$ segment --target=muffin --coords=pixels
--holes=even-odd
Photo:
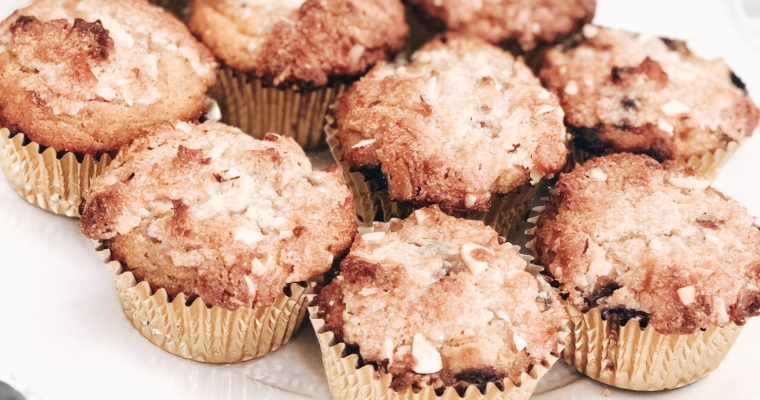
[[[456,392],[468,399],[481,398],[529,399],[538,380],[558,358],[563,340],[562,308],[549,295],[551,288],[528,272],[530,264],[517,250],[480,221],[464,220],[449,216],[433,206],[418,210],[405,220],[378,225],[373,231],[357,236],[349,254],[341,263],[339,276],[320,291],[310,312],[321,346],[330,390],[334,399],[409,399],[458,398]]]
[[[59,0],[39,0],[29,7],[18,10],[0,24],[0,134],[2,167],[10,183],[28,201],[44,209],[71,216],[78,215],[78,206],[93,177],[101,172],[118,149],[168,121],[197,119],[203,113],[207,90],[215,81],[216,65],[211,53],[195,40],[186,28],[171,15],[143,0],[85,0],[74,2]]]
[[[691,52],[683,42],[624,31],[589,26],[584,27],[583,36],[550,50],[547,54],[540,76],[545,85],[559,97],[566,114],[567,127],[575,134],[576,159],[581,162],[589,157],[614,152],[632,152],[650,155],[660,161],[669,161],[692,168],[710,178],[745,138],[751,135],[758,122],[758,109],[749,97],[741,80],[731,72],[722,59],[704,59]]]
[[[323,0],[263,1],[194,0],[189,26],[223,62],[219,84],[213,93],[220,102],[225,121],[258,138],[271,131],[294,137],[304,148],[314,148],[324,143],[322,124],[327,108],[349,83],[377,62],[389,58],[402,47],[409,30],[405,20],[404,8],[400,0]]]
[[[328,120],[328,142],[335,157],[347,173],[357,202],[360,221],[368,222],[406,216],[416,207],[436,204],[447,213],[483,220],[505,236],[532,198],[536,184],[562,169],[566,161],[566,132],[563,122],[563,113],[555,96],[546,91],[524,63],[507,52],[479,40],[457,37],[443,38],[430,42],[412,55],[410,60],[378,64],[338,100]]]
[[[165,127],[146,137],[141,138],[119,153],[103,175],[95,179],[83,206],[81,229],[87,237],[99,241],[123,270],[116,277],[118,291],[125,313],[132,323],[147,339],[171,353],[195,360],[219,363],[242,361],[263,355],[285,343],[302,320],[306,294],[312,290],[301,283],[319,276],[331,268],[334,259],[349,249],[356,228],[351,195],[338,172],[314,172],[302,149],[291,139],[269,134],[261,142],[234,128],[212,121],[199,125],[183,123]]]
[[[507,44],[525,51],[534,49],[542,44],[552,43],[569,36],[593,18],[596,7],[596,0],[555,0],[533,1],[509,0],[468,1],[456,0],[410,0],[410,3],[431,19],[446,29],[457,33],[482,39],[495,44]]]
[[[599,381],[622,388],[638,390],[658,390],[676,388],[698,380],[716,367],[730,348],[746,320],[760,312],[760,231],[745,208],[709,186],[706,180],[687,172],[665,168],[648,156],[622,153],[592,159],[560,177],[536,223],[534,235],[537,260],[565,299],[571,322],[571,335],[565,350],[565,359],[583,373]]]

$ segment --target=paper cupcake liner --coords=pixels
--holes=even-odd
[[[642,329],[638,320],[630,320],[624,326],[603,319],[601,309],[597,307],[583,313],[571,304],[566,302],[565,308],[569,316],[567,340],[563,354],[564,360],[583,374],[597,381],[620,388],[641,391],[655,391],[678,388],[694,382],[705,376],[719,365],[739,335],[742,327],[732,323],[723,327],[715,326],[689,334],[660,334],[651,324]],[[528,222],[534,225],[525,232],[529,240],[526,247],[535,258],[535,224],[545,205],[534,207]],[[548,198],[541,198],[543,204]]]
[[[237,127],[256,138],[261,138],[267,133],[274,133],[291,137],[305,149],[313,149],[324,145],[323,122],[329,106],[347,89],[348,83],[336,82],[324,87],[302,90],[290,88],[283,89],[267,86],[264,81],[249,73],[238,72],[224,65],[220,70],[217,84],[212,91],[213,95],[219,102],[223,116],[223,122]]]
[[[716,176],[718,172],[735,153],[738,149],[741,143],[736,141],[729,141],[725,149],[719,149],[714,152],[709,152],[702,155],[693,155],[686,160],[683,165],[693,170],[707,179],[712,181]],[[601,156],[590,153],[585,149],[577,145],[574,140],[570,141],[572,160],[572,166],[580,164],[594,157]],[[609,151],[602,155],[614,153]]]
[[[448,387],[439,395],[432,386],[426,386],[416,393],[410,390],[403,392],[397,392],[391,388],[392,375],[377,370],[371,365],[361,365],[358,354],[346,354],[346,344],[337,340],[331,331],[324,329],[325,321],[318,317],[318,308],[312,304],[316,294],[309,294],[308,299],[310,320],[317,336],[321,351],[323,364],[329,388],[334,400],[352,400],[356,399],[371,400],[451,400],[457,399],[480,400],[502,399],[507,400],[526,400],[530,398],[540,380],[559,358],[551,355],[546,361],[546,366],[540,364],[534,365],[528,371],[521,373],[520,386],[515,385],[508,377],[503,380],[504,389],[500,390],[494,383],[488,383],[483,394],[474,384],[467,388],[461,397],[453,387]],[[390,230],[390,223],[378,223],[370,227],[360,227],[360,233]],[[558,339],[562,344],[569,332],[563,331],[558,334]],[[520,253],[523,258],[530,263],[534,259],[530,256]],[[535,268],[529,268],[529,272],[536,273]],[[518,252],[521,247],[513,245]],[[558,351],[562,351],[561,343]],[[546,289],[552,289],[546,284]]]
[[[718,172],[736,152],[741,144],[740,142],[732,141],[727,144],[726,149],[720,149],[714,152],[704,154],[700,156],[692,156],[686,161],[686,165],[697,172],[712,181],[716,176]]]
[[[136,330],[152,343],[171,354],[192,360],[210,363],[234,363],[258,358],[277,349],[288,342],[301,325],[306,311],[307,296],[314,293],[315,283],[292,283],[288,286],[290,294],[281,293],[271,306],[253,308],[241,307],[233,311],[215,306],[209,307],[200,297],[188,304],[186,295],[180,294],[171,301],[163,288],[153,292],[146,281],[138,282],[130,271],[123,271],[121,263],[110,258],[110,250],[101,246],[98,253],[114,274],[115,284],[124,313]]]
[[[387,221],[393,218],[404,218],[411,214],[417,207],[407,202],[392,201],[385,185],[376,178],[368,177],[357,171],[352,171],[349,165],[342,159],[342,147],[336,135],[336,130],[332,127],[334,120],[328,113],[324,130],[326,134],[327,143],[333,157],[343,172],[347,184],[354,196],[357,218],[362,225],[368,225],[375,221]],[[529,184],[525,184],[507,194],[494,194],[491,199],[491,205],[488,211],[471,211],[454,213],[458,217],[474,220],[480,220],[493,228],[502,236],[507,236],[522,220],[534,197],[538,187]]]
[[[724,327],[712,326],[703,331],[699,330],[692,334],[660,334],[650,325],[642,330],[638,321],[632,320],[623,326],[602,319],[601,310],[597,307],[584,314],[571,305],[565,305],[569,315],[569,326],[570,332],[563,355],[566,362],[588,377],[611,386],[638,391],[653,391],[678,388],[694,382],[705,376],[719,365],[732,346],[741,331],[741,327],[732,323]]]
[[[29,141],[23,133],[11,134],[7,128],[0,128],[0,165],[8,181],[17,193],[31,204],[51,212],[72,217],[79,217],[79,205],[84,195],[89,189],[92,179],[103,172],[113,159],[107,154],[96,156],[71,152],[58,152],[52,148],[42,146],[35,142]]]

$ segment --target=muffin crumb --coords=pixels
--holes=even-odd
[[[760,311],[760,230],[745,208],[708,186],[708,182],[679,169],[668,169],[647,156],[622,153],[592,159],[560,177],[536,223],[535,244],[538,260],[572,305],[583,312],[599,306],[603,314],[621,323],[636,318],[643,327],[650,323],[661,334],[687,334],[712,326],[722,326],[729,322],[741,324]]]
[[[526,271],[528,263],[510,244],[501,242],[496,232],[479,222],[453,218],[435,206],[418,210],[405,220],[391,222],[389,230],[358,235],[348,256],[342,261],[340,274],[317,295],[318,317],[325,320],[325,328],[360,354],[364,363],[373,365],[378,371],[394,375],[391,385],[395,391],[418,390],[428,385],[436,389],[451,385],[462,392],[472,384],[483,390],[490,381],[502,388],[506,377],[519,386],[523,373],[559,354],[562,308],[547,295],[548,286]]]
[[[409,31],[404,14],[404,8],[400,0],[299,0],[268,2],[233,2],[217,0],[195,0],[189,23],[190,28],[229,66],[239,71],[251,72],[275,86],[281,87],[296,86],[302,87],[325,86],[331,79],[358,76],[378,61],[386,59],[402,48]]]
[[[183,293],[191,299],[200,297],[209,304],[231,309],[269,305],[282,291],[287,284],[304,281],[327,271],[335,259],[347,251],[356,228],[352,198],[338,171],[326,172],[314,171],[303,151],[292,139],[271,135],[265,140],[256,140],[237,129],[215,122],[207,122],[199,125],[183,123],[165,127],[151,135],[137,140],[129,147],[121,151],[104,174],[94,180],[83,207],[81,230],[91,239],[103,241],[115,259],[139,281],[147,281],[155,291],[163,287],[171,297]]]
[[[22,132],[35,142],[60,151],[69,151],[83,154],[96,154],[114,151],[165,122],[197,119],[204,110],[206,92],[216,81],[216,64],[211,53],[195,40],[183,24],[161,9],[142,1],[124,0],[86,0],[75,2],[56,0],[41,0],[28,7],[18,10],[0,23],[0,89],[5,95],[0,98],[0,124],[14,132]]]
[[[541,2],[530,2],[511,0],[484,1],[440,0],[412,0],[411,3],[433,18],[440,21],[447,29],[462,35],[480,38],[495,44],[514,42],[524,50],[531,50],[543,44],[555,42],[577,31],[593,18],[596,7],[596,0],[552,0]]]
[[[566,161],[566,132],[563,122],[563,113],[555,97],[541,87],[538,80],[523,62],[503,50],[478,40],[454,37],[447,37],[430,42],[413,54],[408,62],[380,63],[343,95],[334,108],[336,136],[342,146],[342,159],[353,168],[360,170],[381,170],[386,180],[391,200],[423,205],[437,204],[446,211],[487,211],[493,194],[508,193],[525,184],[534,184],[560,170]]]
[[[735,83],[735,76],[722,59],[704,59],[693,54],[683,42],[624,31],[587,25],[583,38],[574,38],[547,51],[540,75],[543,84],[558,96],[566,115],[566,122],[575,136],[575,146],[594,155],[600,155],[611,152],[630,152],[647,154],[662,162],[670,160],[683,163],[693,156],[700,156],[727,148],[729,142],[740,142],[753,133],[760,117],[760,112],[747,94],[743,86]]]

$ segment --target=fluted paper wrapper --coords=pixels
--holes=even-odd
[[[52,148],[46,148],[37,143],[29,141],[23,133],[11,134],[8,129],[2,128],[0,132],[0,143],[2,150],[0,157],[0,165],[7,179],[16,192],[31,204],[51,212],[72,217],[79,217],[79,206],[85,193],[89,190],[92,179],[101,173],[111,163],[111,158],[107,153],[97,157],[87,154],[83,155],[71,152],[58,152]]]
[[[136,330],[152,343],[171,354],[192,360],[210,363],[233,363],[255,359],[275,350],[287,343],[300,326],[305,315],[307,295],[314,293],[315,283],[302,284],[294,283],[289,285],[289,295],[282,293],[271,306],[253,308],[241,307],[233,311],[215,306],[209,307],[199,297],[188,306],[186,296],[182,293],[170,301],[164,288],[153,292],[147,282],[138,282],[130,271],[124,272],[120,263],[110,259],[110,250],[102,249],[98,252],[114,274],[115,284],[124,313]]]
[[[343,172],[347,184],[353,193],[357,217],[360,223],[364,225],[369,225],[374,221],[388,221],[392,218],[404,218],[411,214],[416,208],[409,203],[393,201],[384,185],[376,179],[366,177],[360,172],[351,170],[351,166],[342,159],[342,147],[336,135],[336,129],[332,126],[334,119],[328,114],[325,125],[326,139],[332,155]],[[454,214],[458,217],[474,220],[480,220],[497,231],[502,236],[507,236],[521,221],[528,210],[537,190],[537,186],[526,184],[509,193],[492,195],[489,211],[471,211]]]
[[[267,133],[274,133],[291,137],[306,150],[313,149],[324,145],[323,122],[329,106],[349,87],[346,83],[336,82],[323,87],[303,89],[286,88],[282,89],[266,85],[262,80],[249,73],[239,72],[224,65],[220,70],[217,84],[211,94],[219,102],[224,122],[237,127],[256,138],[261,138]]]
[[[434,388],[427,386],[415,394],[412,390],[397,392],[391,388],[392,375],[378,371],[371,365],[360,366],[359,356],[355,354],[344,354],[347,344],[337,341],[332,331],[324,329],[325,321],[318,317],[318,308],[312,304],[316,295],[310,294],[308,298],[310,320],[317,336],[320,346],[323,364],[329,388],[333,399],[338,400],[452,400],[458,399],[475,400],[489,400],[493,399],[512,400],[526,400],[530,398],[540,380],[559,358],[551,356],[546,360],[546,365],[533,365],[529,372],[522,372],[519,386],[514,385],[508,377],[503,380],[504,389],[500,390],[494,383],[488,383],[483,394],[474,384],[467,388],[463,397],[452,387],[447,387],[441,394],[437,394]],[[390,231],[390,223],[376,223],[369,227],[360,227],[360,234],[375,231]],[[563,331],[558,334],[557,341],[564,342],[568,331]],[[521,253],[521,257],[530,263],[534,258]],[[514,246],[519,253],[519,246]],[[529,269],[532,274],[535,270]]]
[[[565,308],[568,314],[568,334],[563,355],[564,360],[586,376],[603,383],[620,388],[641,391],[655,391],[678,388],[694,382],[705,376],[719,365],[732,346],[741,331],[741,326],[731,323],[723,327],[715,326],[689,334],[661,334],[651,325],[641,328],[639,321],[634,319],[621,326],[618,321],[603,320],[601,310],[597,307],[583,313],[567,302]],[[535,258],[535,225],[526,230],[529,241],[525,246]],[[533,208],[528,222],[534,225],[545,206],[541,205]],[[542,205],[549,199],[541,198]]]
[[[563,355],[565,361],[587,376],[600,382],[620,388],[642,391],[653,391],[678,388],[699,380],[717,367],[731,348],[742,328],[732,323],[722,327],[715,326],[689,334],[660,334],[650,325],[642,330],[637,320],[631,320],[624,326],[603,319],[599,307],[584,313],[567,304],[570,332]]]
[[[687,159],[683,165],[693,170],[708,180],[713,180],[716,176],[718,172],[735,153],[738,149],[741,143],[736,141],[730,141],[727,145],[725,149],[720,149],[714,152],[706,153],[700,156],[694,155]],[[590,159],[597,156],[590,153],[582,147],[577,146],[574,140],[571,140],[572,165],[581,164]],[[611,154],[611,151],[605,154]]]

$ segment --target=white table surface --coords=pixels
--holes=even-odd
[[[12,191],[0,177],[0,301],[0,381],[10,382],[29,399],[120,399],[124,398],[201,399],[329,399],[315,337],[307,322],[292,342],[280,350],[261,359],[236,365],[216,366],[187,361],[164,352],[152,345],[133,329],[122,314],[109,273],[94,254],[91,244],[79,235],[77,221],[47,213],[29,205]],[[749,28],[742,25],[732,1],[710,0],[600,0],[596,22],[605,25],[649,32],[681,38],[695,38],[707,48],[717,49],[744,80],[756,100],[760,94],[760,48],[748,38]],[[752,319],[721,366],[705,379],[682,389],[660,393],[644,394],[609,388],[616,399],[636,399],[650,397],[665,399],[760,399],[760,383],[757,376],[760,357],[760,322]],[[717,178],[716,186],[748,207],[754,216],[760,216],[760,190],[757,185],[760,168],[760,135],[745,144]],[[560,361],[541,384],[534,399],[545,400],[602,398],[606,386],[581,377]],[[0,17],[27,3],[23,0],[0,0]]]

